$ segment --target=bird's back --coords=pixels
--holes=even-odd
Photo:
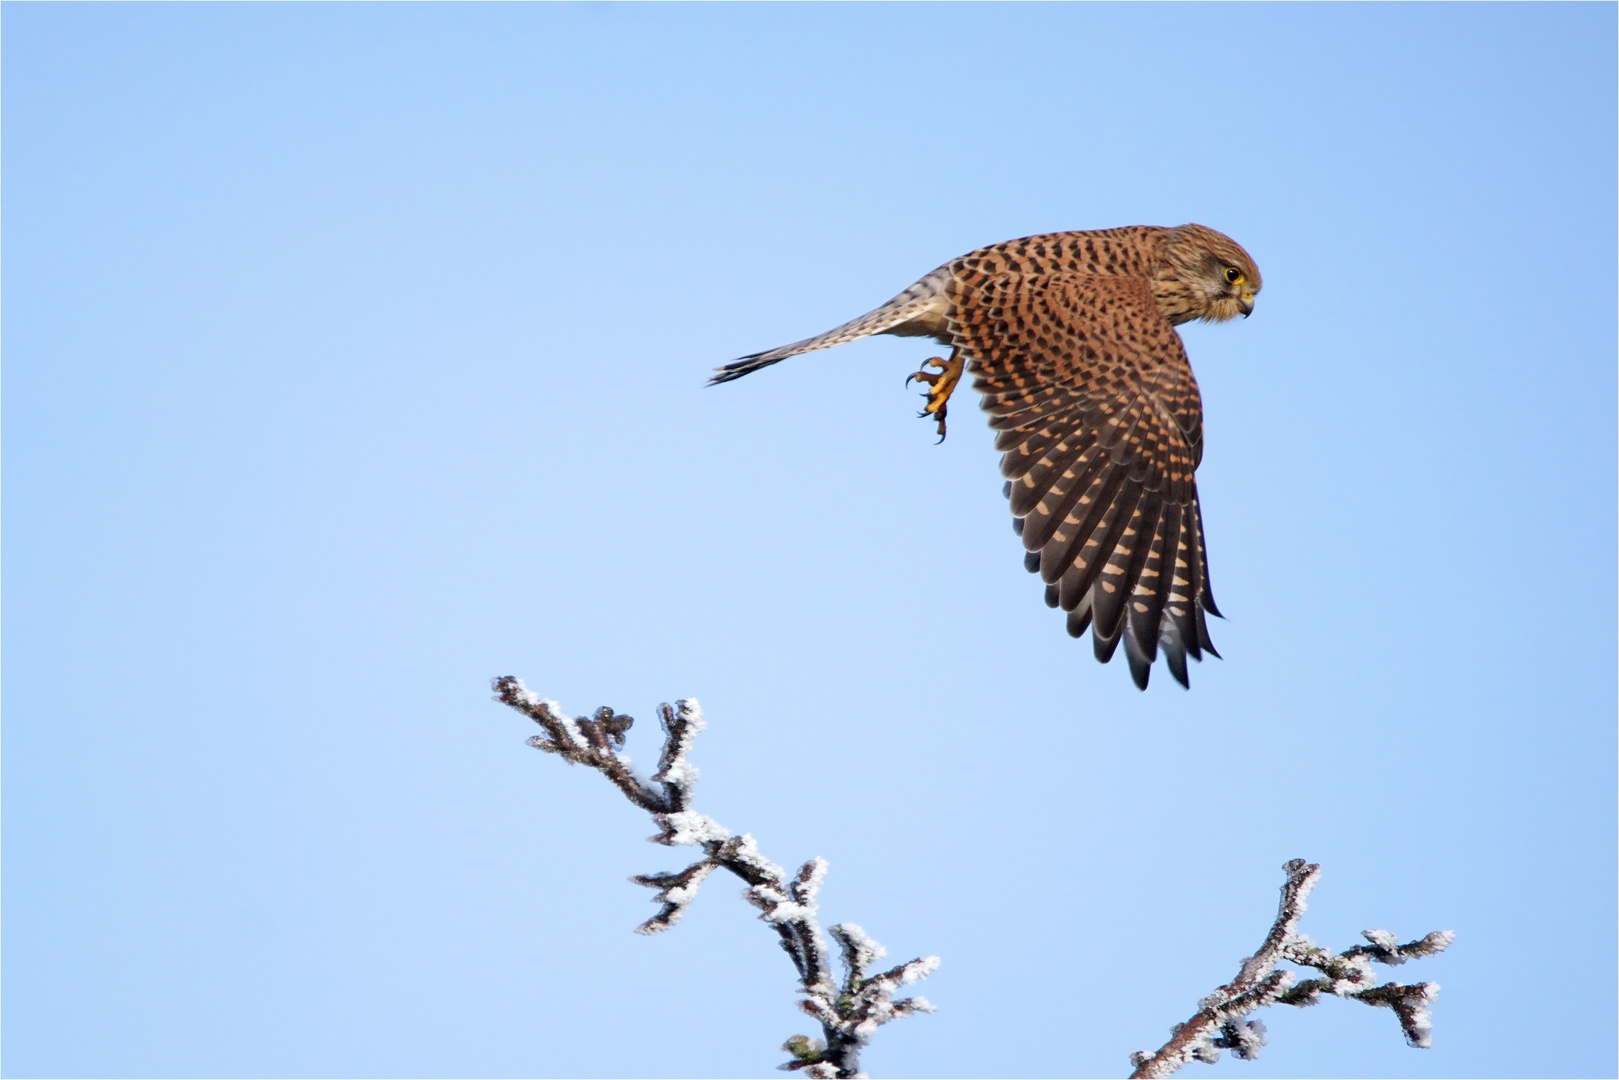
[[[947,264],[953,276],[966,269],[986,274],[1013,274],[1033,276],[1067,273],[1151,278],[1157,258],[1158,240],[1165,230],[1158,227],[1133,226],[1112,229],[1038,234],[983,247],[960,257]]]
[[[745,356],[720,368],[710,380],[711,384],[727,382],[795,355],[820,350],[877,334],[930,337],[950,345],[948,321],[951,306],[946,294],[948,284],[965,273],[1039,276],[1062,272],[1147,278],[1152,272],[1157,238],[1165,230],[1155,227],[1134,226],[1104,230],[1038,234],[980,248],[942,265],[881,306],[829,331],[791,344]]]

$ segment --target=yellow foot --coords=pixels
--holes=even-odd
[[[949,360],[935,357],[924,362],[922,369],[908,377],[906,381],[918,380],[928,384],[929,388],[926,395],[927,403],[918,417],[933,417],[938,423],[937,431],[940,443],[945,439],[946,429],[947,403],[963,374],[965,363],[953,355]],[[936,373],[926,370],[931,365],[941,369]]]

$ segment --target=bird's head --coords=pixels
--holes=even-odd
[[[1153,282],[1154,293],[1165,316],[1174,324],[1200,319],[1207,321],[1223,321],[1252,313],[1255,298],[1262,287],[1261,276],[1251,257],[1239,244],[1223,234],[1198,224],[1188,224],[1165,230],[1162,269]]]

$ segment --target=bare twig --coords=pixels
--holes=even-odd
[[[691,791],[698,772],[686,759],[695,737],[704,727],[697,701],[688,699],[658,706],[666,737],[657,772],[649,780],[641,778],[619,751],[634,720],[603,707],[591,718],[566,718],[555,704],[527,690],[519,679],[508,676],[492,680],[497,699],[533,719],[546,733],[529,739],[529,745],[601,771],[633,803],[650,813],[661,832],[650,839],[669,846],[687,844],[702,847],[705,857],[680,871],[639,875],[630,880],[656,890],[660,911],[636,929],[645,935],[660,932],[677,923],[696,895],[700,882],[716,869],[726,869],[747,884],[743,896],[761,911],[760,919],[772,926],[799,973],[803,1010],[821,1023],[822,1038],[795,1035],[782,1046],[793,1058],[780,1068],[819,1078],[860,1077],[859,1052],[879,1026],[901,1016],[934,1010],[923,997],[893,998],[900,986],[923,979],[938,967],[938,957],[920,958],[871,976],[866,971],[886,951],[854,923],[827,928],[840,947],[845,973],[841,985],[834,982],[817,916],[817,895],[828,865],[819,857],[805,864],[793,878],[759,852],[751,834],[735,835],[712,819],[691,810]]]
[[[1225,1048],[1244,1061],[1256,1058],[1266,1041],[1263,1022],[1242,1018],[1259,1008],[1279,1003],[1302,1007],[1316,1004],[1324,993],[1394,1009],[1410,1046],[1424,1048],[1431,1044],[1431,1020],[1428,1008],[1441,988],[1435,983],[1373,985],[1372,962],[1393,966],[1443,951],[1455,939],[1451,931],[1438,931],[1402,946],[1390,931],[1365,930],[1368,943],[1335,955],[1296,932],[1309,894],[1320,876],[1320,866],[1297,858],[1284,865],[1287,876],[1277,917],[1259,951],[1245,960],[1236,978],[1202,1000],[1191,1019],[1172,1028],[1172,1038],[1157,1051],[1132,1054],[1132,1079],[1169,1077],[1192,1059],[1213,1064]],[[1294,971],[1276,968],[1283,961],[1320,971],[1324,976],[1295,983]]]

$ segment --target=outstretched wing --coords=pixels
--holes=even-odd
[[[1038,276],[984,273],[959,262],[949,290],[951,334],[968,363],[997,439],[1015,526],[1026,548],[1026,567],[1045,581],[1047,603],[1068,612],[1067,629],[1076,638],[1090,628],[1097,659],[1108,662],[1122,638],[1134,681],[1143,690],[1160,647],[1176,680],[1187,686],[1186,658],[1214,652],[1203,611],[1219,615],[1209,589],[1203,534],[1194,476],[1203,448],[1199,391],[1179,336],[1159,312],[1145,280],[1069,273]]]

